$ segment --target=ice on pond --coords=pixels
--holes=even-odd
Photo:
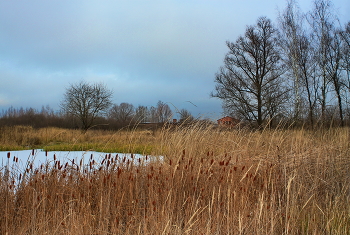
[[[13,169],[20,170],[20,171],[25,170],[31,163],[33,168],[38,168],[42,165],[54,166],[67,164],[73,166],[81,167],[90,165],[102,165],[105,163],[106,165],[109,160],[108,164],[112,163],[121,164],[129,163],[138,164],[143,164],[148,162],[155,157],[151,157],[139,154],[111,153],[107,153],[92,151],[44,151],[40,149],[35,149],[31,150],[0,151],[0,160],[1,162],[0,167],[8,166]]]

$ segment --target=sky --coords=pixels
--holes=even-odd
[[[223,64],[224,55],[228,52],[225,41],[234,41],[245,32],[246,26],[255,24],[258,17],[265,16],[271,19],[273,23],[277,23],[278,12],[285,8],[286,1],[282,0],[123,0],[0,0],[0,111],[12,107],[35,108],[39,110],[46,105],[57,111],[66,88],[83,80],[92,83],[104,83],[113,93],[113,103],[118,104],[125,102],[135,105],[155,106],[159,100],[168,104],[174,112],[183,108],[189,110],[195,117],[216,118],[222,115],[221,100],[209,97],[215,86],[215,74]],[[350,0],[333,0],[339,19],[344,23],[350,21]],[[301,9],[306,12],[312,9],[312,0],[304,0],[299,2]]]

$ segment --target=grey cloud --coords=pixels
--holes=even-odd
[[[16,106],[39,106],[49,104],[56,107],[66,86],[82,79],[105,82],[115,92],[114,96],[115,102],[126,102],[145,105],[153,105],[159,100],[187,105],[186,99],[198,103],[198,108],[188,106],[191,110],[201,113],[211,110],[217,112],[221,110],[220,102],[209,98],[209,93],[214,87],[214,77],[227,51],[225,44],[225,40],[235,40],[237,36],[243,33],[246,25],[255,23],[258,16],[265,15],[273,19],[277,16],[277,6],[284,7],[280,0],[263,1],[259,0],[236,1],[228,0],[199,0],[187,1],[181,0],[123,1],[107,0],[101,1],[87,0],[81,1],[71,0],[0,1],[0,77],[2,84],[0,91],[0,108],[10,103]],[[334,4],[346,9],[350,5],[347,1],[336,0]],[[349,13],[342,11],[349,19]]]

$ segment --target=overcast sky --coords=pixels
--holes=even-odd
[[[57,111],[66,87],[82,80],[90,82],[102,82],[114,91],[113,102],[117,104],[125,102],[135,105],[155,106],[158,101],[168,102],[172,110],[186,108],[194,115],[215,118],[222,114],[221,101],[209,97],[215,86],[214,79],[227,51],[225,41],[235,41],[239,35],[243,35],[247,25],[255,24],[258,17],[266,16],[276,23],[278,12],[284,9],[286,2],[282,0],[110,0],[0,0],[0,109],[27,107],[39,108],[48,105]],[[334,0],[333,2],[343,23],[350,21],[350,0]],[[303,12],[312,9],[312,0],[302,0],[300,4]]]

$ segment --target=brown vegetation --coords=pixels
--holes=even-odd
[[[109,154],[99,163],[92,157],[86,166],[55,161],[51,166],[43,166],[35,170],[29,165],[26,172],[10,172],[3,166],[0,185],[0,234],[198,234],[345,234],[350,230],[349,203],[349,128],[333,129],[315,132],[300,130],[281,130],[253,132],[243,130],[225,131],[206,126],[193,126],[179,129],[165,129],[148,136],[154,146],[153,154],[162,154],[164,158],[145,163],[146,157],[132,162]],[[135,131],[129,133],[133,137],[128,139],[130,144],[143,134]],[[10,155],[10,161],[17,161]],[[96,139],[104,137],[95,135]]]

